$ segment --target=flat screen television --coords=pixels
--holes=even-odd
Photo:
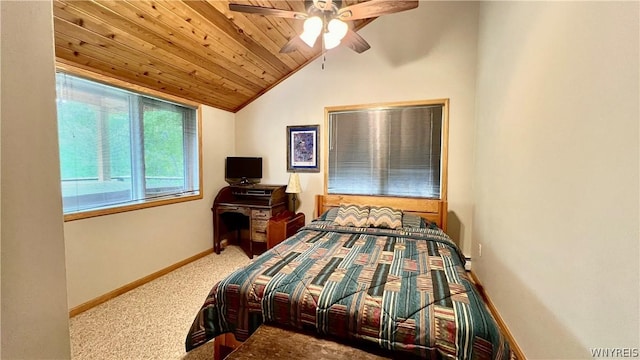
[[[225,181],[232,185],[247,185],[259,183],[262,177],[262,157],[227,157],[225,163]]]

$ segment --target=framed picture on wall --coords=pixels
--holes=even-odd
[[[303,125],[299,126],[287,126],[287,172],[319,172],[319,144],[318,140],[319,134],[319,125]]]

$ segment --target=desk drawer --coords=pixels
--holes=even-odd
[[[242,214],[246,216],[250,216],[252,210],[248,207],[239,206],[227,205],[221,205],[223,206],[218,206],[216,210],[217,214],[221,214],[229,212],[232,213],[237,213]]]
[[[265,232],[267,227],[268,220],[259,220],[253,219],[251,220],[252,230],[254,231],[258,231]]]
[[[253,218],[251,220],[251,226],[252,230],[251,237],[252,241],[257,242],[266,242],[267,237],[266,233],[267,229],[268,220],[264,220]],[[253,210],[253,214],[259,211]]]
[[[257,242],[266,242],[267,238],[266,230],[255,230],[253,231],[252,232],[252,241]]]
[[[253,209],[251,213],[252,220],[253,219],[259,219],[268,220],[271,216],[271,210],[267,209],[268,210],[259,210]]]

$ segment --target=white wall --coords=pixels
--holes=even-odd
[[[639,145],[639,2],[580,2],[482,3],[480,12],[477,99],[476,162],[474,176],[475,204],[473,234],[474,243],[482,243],[482,258],[474,245],[474,269],[528,358],[591,358],[590,347],[639,347]]]
[[[73,308],[84,303],[213,247],[211,205],[219,189],[227,184],[224,181],[224,157],[234,154],[234,114],[203,105],[202,119],[203,165],[204,198],[199,200],[68,222],[64,224],[67,266],[69,308]]]
[[[238,155],[264,157],[264,183],[286,184],[288,179],[286,167],[286,125],[320,124],[324,132],[324,108],[330,106],[446,98],[450,98],[449,177],[449,189],[450,231],[455,240],[460,242],[464,251],[470,252],[470,233],[472,218],[471,178],[473,159],[472,154],[475,105],[475,80],[478,4],[461,2],[421,2],[417,9],[381,17],[358,32],[371,44],[371,49],[361,55],[340,46],[326,54],[325,70],[321,69],[322,57],[316,60],[236,114],[236,150]],[[319,173],[300,173],[302,189],[300,208],[309,219],[313,215],[314,195],[323,193],[324,169]]]
[[[50,1],[28,2],[11,2],[1,1],[0,5],[1,13],[2,54],[1,115],[1,170],[2,174],[1,193],[1,267],[1,359],[62,359],[70,357],[70,352],[65,271],[65,262],[56,119],[52,9]]]

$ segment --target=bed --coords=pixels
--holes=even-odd
[[[215,284],[195,318],[186,338],[187,352],[217,337],[216,341],[223,342],[226,334],[233,334],[238,341],[245,341],[263,322],[302,332],[309,332],[358,346],[375,346],[403,357],[474,359],[505,359],[513,357],[510,347],[464,269],[464,256],[442,229],[446,229],[446,202],[426,199],[333,196],[317,195],[316,200],[316,218],[291,237],[257,258],[250,264]]]

